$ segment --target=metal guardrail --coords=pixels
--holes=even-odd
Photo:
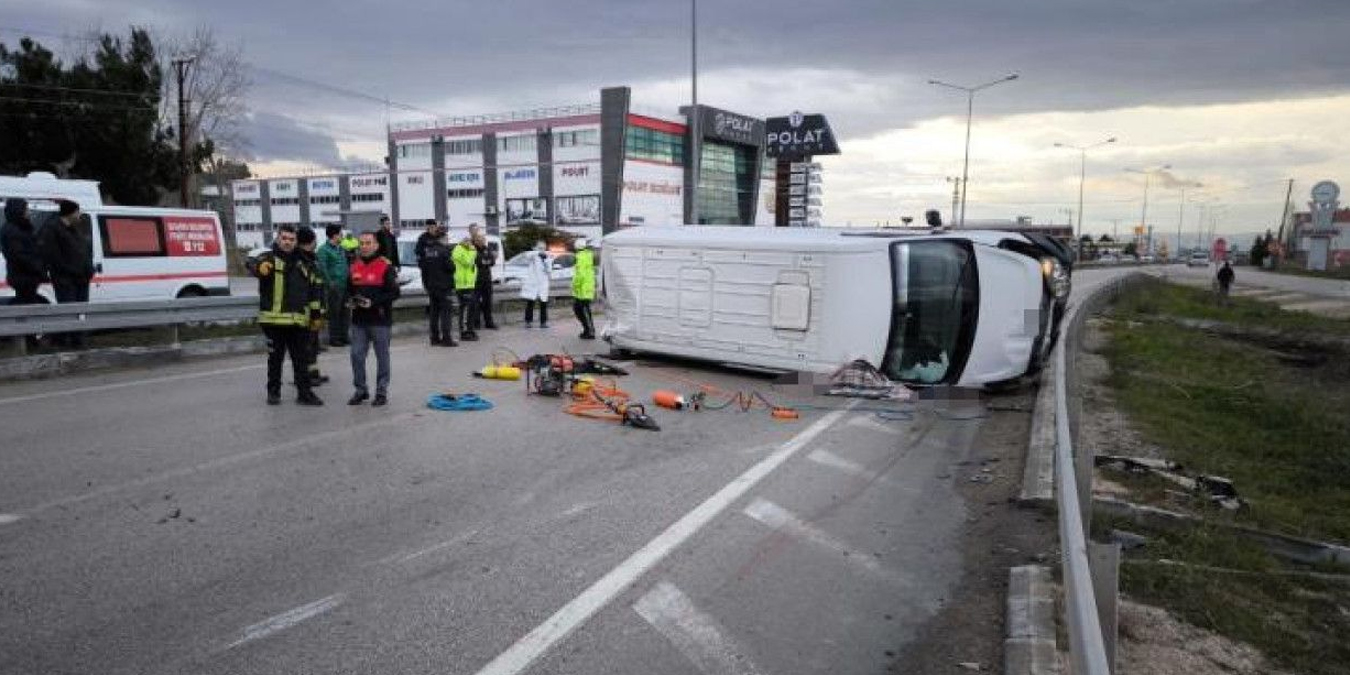
[[[258,313],[258,296],[230,296],[163,300],[52,304],[42,305],[0,306],[0,338],[15,338],[19,353],[24,354],[26,336],[72,332],[170,326],[174,328],[173,341],[178,342],[177,328],[186,323],[247,321],[255,319]],[[422,288],[405,288],[395,307],[425,307],[430,303]],[[504,284],[495,288],[494,307],[508,302],[518,301],[519,284]],[[571,289],[570,280],[556,280],[550,286],[550,298],[570,297]]]
[[[1062,557],[1066,620],[1072,672],[1081,675],[1110,675],[1114,670],[1116,631],[1116,607],[1119,548],[1114,544],[1097,544],[1087,539],[1091,521],[1093,455],[1077,443],[1082,399],[1076,390],[1076,359],[1068,357],[1070,349],[1076,354],[1081,343],[1085,321],[1112,301],[1126,288],[1148,280],[1146,275],[1136,272],[1103,284],[1081,301],[1071,306],[1056,350],[1054,366],[1055,436],[1055,493]]]

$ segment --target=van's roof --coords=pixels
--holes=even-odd
[[[97,180],[60,179],[49,173],[41,172],[34,172],[24,176],[0,176],[0,200],[10,197],[29,199],[64,199],[72,201],[87,209],[102,204],[102,199]]]
[[[948,231],[933,233],[926,229],[873,229],[828,227],[820,228],[778,228],[735,226],[691,226],[669,227],[634,227],[606,235],[603,239],[605,245],[634,244],[668,246],[695,246],[721,248],[736,248],[750,246],[763,250],[796,250],[802,247],[827,243],[848,250],[872,250],[886,247],[890,242],[900,239],[963,239],[986,245],[996,245],[1002,240],[1010,238],[1024,239],[1020,233],[984,230]]]

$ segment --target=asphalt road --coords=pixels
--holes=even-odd
[[[960,494],[954,468],[976,457],[983,403],[927,400],[908,406],[913,414],[883,417],[870,410],[834,410],[851,402],[768,386],[767,380],[687,364],[637,362],[621,385],[643,399],[656,388],[689,389],[677,377],[809,403],[799,421],[776,421],[765,413],[652,411],[663,430],[651,432],[566,415],[557,400],[525,396],[523,384],[468,378],[501,345],[522,354],[593,347],[572,337],[572,321],[561,322],[549,333],[510,327],[475,345],[445,350],[412,339],[396,342],[390,407],[346,407],[350,375],[344,353],[330,352],[321,361],[334,380],[320,390],[327,407],[265,406],[260,355],[0,387],[0,673],[849,673],[906,672],[905,659],[962,576],[962,528],[973,508]],[[428,410],[424,398],[435,391],[478,392],[497,405],[489,412],[454,413]]]

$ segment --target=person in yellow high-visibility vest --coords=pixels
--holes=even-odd
[[[477,341],[478,337],[471,323],[477,309],[476,295],[478,250],[474,245],[472,238],[467,236],[450,252],[454,268],[453,282],[458,302],[458,321],[461,341]]]
[[[591,306],[595,296],[596,280],[594,262],[594,254],[586,238],[580,236],[575,242],[576,252],[572,283],[573,305],[574,314],[583,327],[579,338],[587,340],[595,339],[595,334]]]
[[[302,405],[317,406],[324,404],[313,392],[307,368],[311,321],[321,318],[321,306],[314,281],[318,273],[297,249],[297,228],[288,224],[278,225],[274,247],[249,263],[250,272],[259,282],[259,312],[257,321],[267,338],[267,404],[274,405],[280,403],[281,371],[285,356],[289,352],[293,368],[295,383],[299,392],[297,402]]]

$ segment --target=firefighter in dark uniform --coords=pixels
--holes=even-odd
[[[289,351],[298,392],[297,402],[302,405],[319,406],[324,404],[313,392],[307,371],[311,321],[321,317],[320,302],[314,291],[317,272],[304,259],[298,250],[296,228],[290,225],[280,225],[271,250],[260,255],[249,264],[250,271],[259,281],[259,311],[258,322],[267,339],[268,352],[267,375],[267,404],[274,405],[280,404],[281,370],[285,356]]]
[[[312,318],[309,324],[310,338],[307,354],[310,358],[307,369],[311,386],[316,387],[328,382],[329,378],[321,373],[318,364],[318,355],[325,350],[322,346],[320,335],[328,313],[325,303],[325,283],[317,260],[317,236],[314,230],[306,225],[297,230],[297,250],[304,261],[314,273],[311,280],[313,292],[320,300],[320,315]]]

